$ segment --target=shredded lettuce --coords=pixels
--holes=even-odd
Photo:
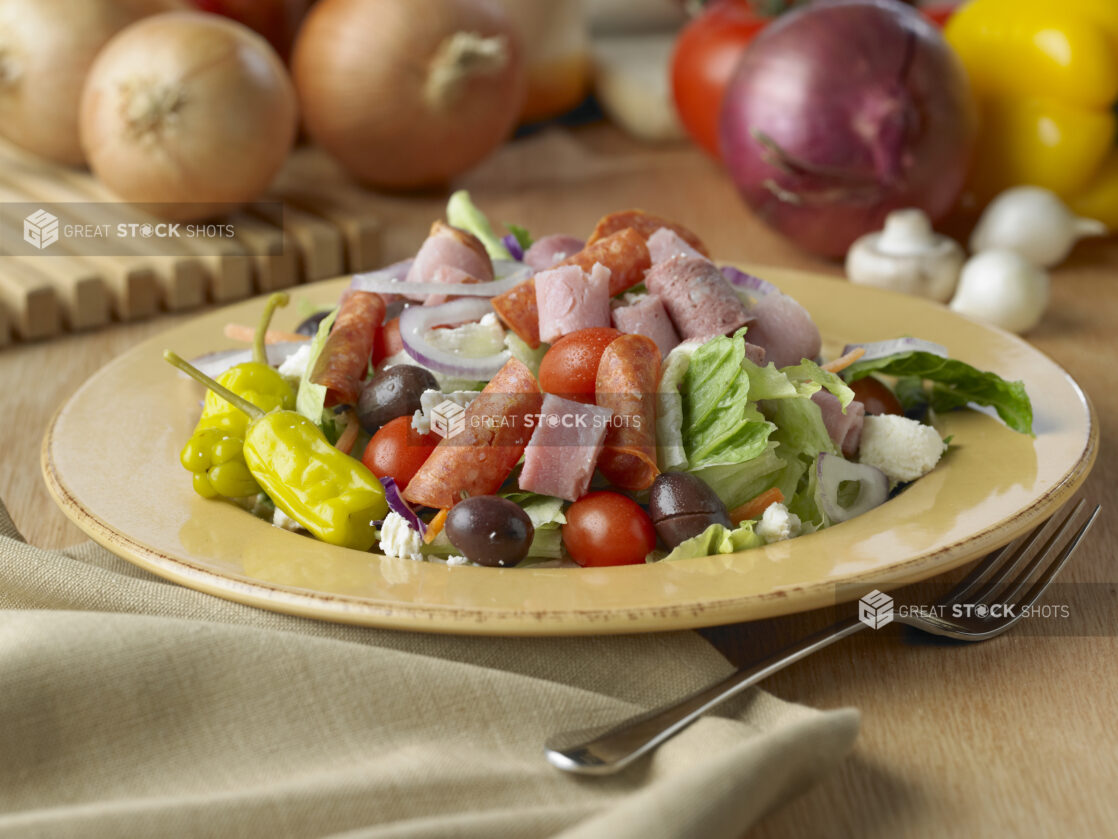
[[[681,543],[664,557],[662,561],[672,561],[721,554],[729,554],[764,545],[766,541],[754,532],[752,521],[746,521],[733,530],[719,524],[712,524],[700,534]],[[648,558],[655,561],[655,552]]]
[[[491,259],[510,260],[512,256],[501,240],[495,233],[488,219],[476,206],[466,190],[460,190],[453,193],[448,202],[446,214],[448,223],[452,226],[470,233],[478,238],[485,247]]]
[[[979,370],[964,362],[920,351],[904,351],[885,357],[856,362],[845,370],[843,376],[848,381],[855,381],[875,372],[901,377],[914,377],[934,383],[929,396],[931,407],[937,411],[953,410],[972,403],[994,408],[1006,425],[1017,432],[1033,435],[1032,426],[1033,415],[1031,403],[1022,381],[1006,381],[993,372]]]
[[[320,322],[317,332],[311,343],[310,355],[298,387],[296,402],[296,411],[318,425],[322,421],[327,388],[323,386],[312,383],[310,379],[329,334],[339,309],[336,308]]]
[[[560,559],[562,552],[561,526],[567,521],[563,511],[564,501],[560,498],[520,490],[498,493],[519,504],[532,521],[534,532],[533,541],[528,554],[529,558],[542,559]]]

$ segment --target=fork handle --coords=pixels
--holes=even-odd
[[[572,773],[602,775],[617,772],[670,738],[711,709],[785,667],[865,628],[856,617],[837,623],[751,666],[737,670],[726,678],[678,702],[658,708],[611,726],[562,733],[550,738],[545,745],[547,759],[553,766]]]

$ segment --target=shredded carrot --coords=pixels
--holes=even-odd
[[[744,504],[729,512],[729,517],[735,526],[744,521],[759,519],[770,505],[774,503],[782,503],[785,498],[781,490],[776,486],[763,492]]]
[[[336,444],[336,448],[346,454],[350,454],[357,439],[360,428],[360,424],[354,414],[349,411],[349,421],[339,437]]]
[[[424,544],[430,544],[444,529],[449,510],[443,509],[436,514],[428,524],[424,538]]]
[[[864,355],[866,351],[864,347],[857,347],[849,352],[821,366],[821,369],[833,373],[837,373],[845,369],[857,361]]]
[[[242,341],[250,343],[254,341],[256,332],[255,328],[243,324],[227,323],[224,329],[224,336],[232,340]],[[307,336],[285,331],[269,329],[265,334],[265,344],[272,344],[286,342],[299,342],[311,340]]]

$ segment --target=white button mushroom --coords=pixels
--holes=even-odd
[[[949,305],[952,310],[981,321],[1018,333],[1028,331],[1039,322],[1047,306],[1049,297],[1049,279],[1046,272],[1015,251],[1007,250],[989,250],[972,257],[962,269],[957,293]]]
[[[945,302],[949,300],[954,292],[965,257],[960,245],[948,237],[935,233],[926,214],[917,208],[893,211],[887,217],[882,231],[865,235],[853,243],[846,257],[846,273],[853,283],[875,286]]]
[[[1107,235],[1107,226],[1100,221],[1075,216],[1054,193],[1046,189],[1033,186],[1020,186],[1004,191],[988,205],[971,235],[970,250],[976,253],[994,249],[1007,249],[1017,251],[1039,267],[1051,267],[1063,261],[1078,240],[1086,237]]]

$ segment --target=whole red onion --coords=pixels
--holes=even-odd
[[[920,207],[935,221],[951,210],[963,186],[976,136],[976,112],[964,69],[937,29],[911,8],[895,0],[838,0],[814,4],[783,17],[769,27],[746,49],[723,99],[721,122],[722,156],[744,199],[765,222],[806,249],[827,256],[841,256],[858,236],[881,228],[888,212],[902,207]]]

